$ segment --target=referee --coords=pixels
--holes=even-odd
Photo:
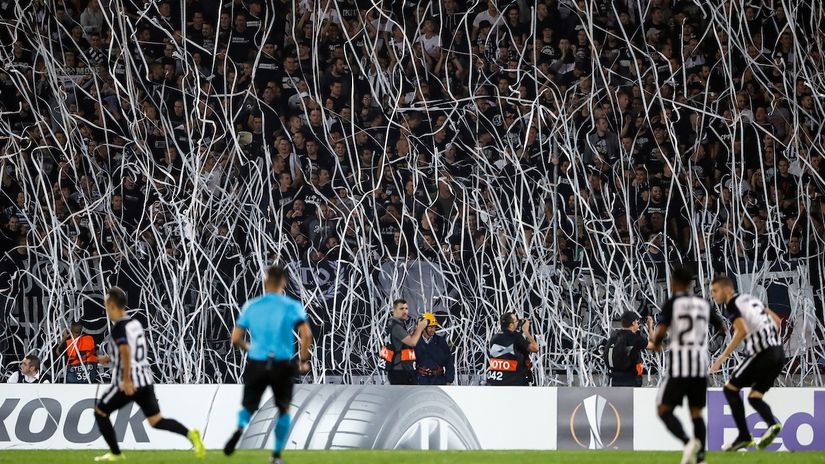
[[[248,425],[253,414],[258,408],[261,397],[268,386],[272,389],[279,414],[274,428],[275,444],[271,464],[282,464],[281,455],[287,440],[291,424],[289,410],[293,389],[293,379],[297,365],[298,372],[303,374],[309,371],[309,348],[313,338],[305,310],[300,302],[284,294],[287,284],[287,277],[283,267],[273,266],[266,270],[264,284],[265,294],[248,301],[242,309],[232,335],[233,344],[247,351],[248,360],[245,377],[242,407],[238,416],[238,428],[224,447],[224,453],[229,456],[233,453],[244,429]],[[300,338],[300,355],[295,359],[295,333],[296,328]],[[247,330],[250,334],[251,342],[244,341]]]

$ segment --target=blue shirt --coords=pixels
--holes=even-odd
[[[293,332],[297,324],[307,321],[307,315],[301,303],[293,298],[284,295],[272,293],[267,293],[262,296],[249,300],[244,306],[237,320],[236,325],[250,332],[251,338],[248,359],[263,361],[271,357],[276,361],[287,361],[295,355],[295,337]]]

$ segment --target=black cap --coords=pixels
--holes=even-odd
[[[627,311],[622,314],[621,318],[621,322],[623,327],[629,327],[636,321],[641,319],[640,315],[634,311]]]

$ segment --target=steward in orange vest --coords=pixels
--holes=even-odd
[[[83,328],[81,322],[73,322],[70,331],[65,331],[62,343],[55,349],[58,355],[66,354],[67,362],[66,383],[99,383],[97,345],[93,337],[82,333]]]

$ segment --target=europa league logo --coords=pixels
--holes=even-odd
[[[617,442],[622,428],[620,415],[616,407],[604,397],[600,395],[593,395],[582,400],[574,409],[570,417],[570,431],[573,438],[580,447],[590,449],[597,449],[610,448]],[[585,445],[577,432],[577,425],[581,424],[584,419],[589,427],[589,443]]]

